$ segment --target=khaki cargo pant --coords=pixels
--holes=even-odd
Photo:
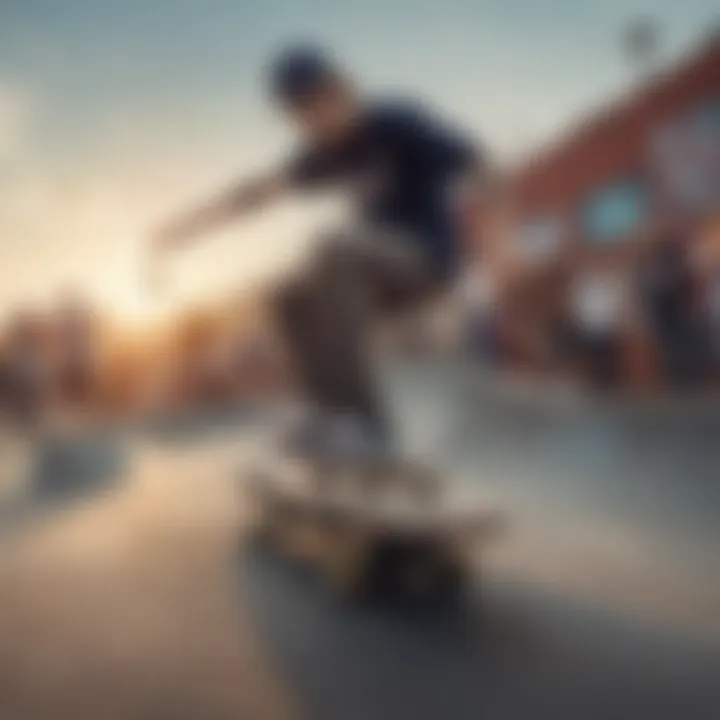
[[[377,324],[419,307],[437,295],[441,285],[422,256],[409,242],[375,231],[373,233],[353,232],[327,234],[321,241],[305,266],[279,287],[275,297],[274,308],[279,326],[300,382],[309,401],[322,411],[355,414],[369,421],[385,424],[386,420],[375,378],[371,354],[371,337]]]

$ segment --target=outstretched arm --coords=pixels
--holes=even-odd
[[[284,173],[274,173],[241,184],[231,188],[206,204],[181,214],[162,227],[155,237],[155,250],[171,250],[185,245],[203,233],[208,232],[225,223],[268,204],[282,195],[288,186]]]

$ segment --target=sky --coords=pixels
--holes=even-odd
[[[660,57],[668,62],[692,46],[720,17],[714,0],[482,0],[147,0],[0,0],[0,315],[19,304],[47,303],[71,290],[80,290],[102,309],[129,318],[140,318],[236,289],[285,269],[304,252],[317,229],[342,221],[336,203],[321,199],[310,204],[292,201],[217,234],[173,263],[170,281],[162,297],[148,295],[141,279],[150,230],[172,211],[258,169],[280,162],[295,140],[267,101],[262,81],[264,64],[283,43],[311,39],[329,47],[356,75],[368,92],[417,94],[480,139],[500,158],[509,161],[555,136],[578,115],[602,104],[638,79],[621,50],[622,31],[632,19],[650,13],[661,27]]]

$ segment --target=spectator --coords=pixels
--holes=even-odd
[[[569,294],[571,331],[574,338],[583,374],[595,389],[606,389],[616,386],[619,380],[620,370],[621,325],[624,306],[624,285],[619,275],[609,272],[589,272],[578,276],[571,281]]]
[[[478,268],[472,268],[466,275],[460,287],[461,304],[463,311],[469,346],[474,355],[491,364],[499,360],[499,342],[497,322],[497,288],[495,280],[485,266]]]
[[[720,368],[720,268],[712,266],[706,270],[703,298],[703,312],[707,319],[708,370],[715,376]]]
[[[696,283],[687,246],[682,237],[675,234],[667,234],[651,247],[639,266],[639,292],[641,305],[658,347],[661,367],[665,381],[673,387],[685,387],[697,385],[705,379],[708,365],[708,341],[706,317],[696,302]]]

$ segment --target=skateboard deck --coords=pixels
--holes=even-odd
[[[487,540],[496,535],[502,524],[498,515],[451,492],[451,488],[435,473],[420,464],[405,460],[325,466],[277,455],[269,455],[249,473],[247,486],[256,511],[254,530],[257,539],[283,554],[312,563],[335,596],[352,598],[390,591],[425,599],[448,599],[458,597],[477,567],[478,551]]]

